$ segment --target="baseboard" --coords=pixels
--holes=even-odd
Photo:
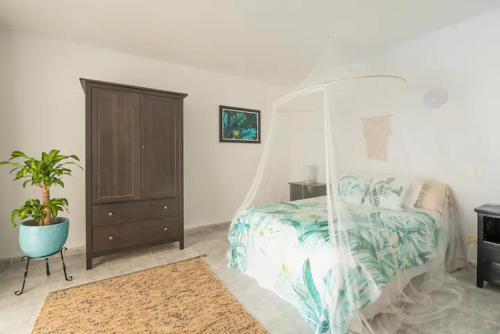
[[[185,226],[185,232],[193,232],[205,230],[212,228],[218,228],[229,227],[230,223],[231,222],[220,222],[222,223],[207,224],[203,225],[189,226]]]
[[[185,232],[194,232],[201,231],[213,228],[221,228],[229,226],[230,222],[223,222],[221,223],[209,224],[193,226],[185,227]],[[9,265],[18,263],[22,263],[22,255],[13,257],[5,258],[0,258],[0,272]],[[70,256],[68,255],[85,254],[85,246],[78,246],[76,247],[72,247],[68,248],[64,254]],[[43,258],[38,259],[34,259],[34,261],[43,260]]]
[[[22,259],[24,255],[21,255],[13,257],[0,259],[0,268],[3,266],[7,266],[12,264],[21,263],[23,262]],[[64,253],[65,256],[80,254],[84,254],[85,252],[85,246],[80,246],[76,247],[72,247],[68,248],[67,249]],[[36,258],[29,261],[35,261],[42,260],[45,258]]]

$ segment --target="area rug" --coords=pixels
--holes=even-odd
[[[33,333],[202,333],[265,333],[264,328],[248,313],[231,293],[221,283],[201,257],[191,259],[103,280],[50,293],[45,302],[34,326]]]

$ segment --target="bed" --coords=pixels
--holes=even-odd
[[[339,291],[331,292],[332,270],[342,255],[331,246],[327,218],[326,197],[257,206],[246,210],[231,224],[228,234],[230,245],[228,253],[229,266],[238,269],[257,280],[259,285],[272,291],[294,306],[316,333],[334,332],[343,333],[353,326],[354,315],[359,311],[369,319],[385,306],[385,301],[398,295],[411,278],[428,270],[437,254],[446,241],[445,230],[440,224],[438,214],[421,209],[401,210],[378,209],[363,205],[346,205],[347,219],[346,227],[350,250],[355,260],[349,265],[343,264],[346,281],[357,290],[358,297],[354,304],[347,301],[341,286]],[[330,313],[332,292],[338,297],[334,315]],[[382,226],[386,232],[376,233]]]

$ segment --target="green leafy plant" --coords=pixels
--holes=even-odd
[[[65,198],[50,198],[50,187],[55,185],[65,187],[62,179],[64,175],[71,175],[71,166],[75,166],[83,168],[74,161],[80,161],[76,155],[62,155],[59,150],[54,149],[47,153],[42,151],[40,159],[33,158],[20,151],[12,151],[10,159],[0,162],[0,165],[8,165],[13,167],[10,171],[11,174],[15,174],[14,180],[22,181],[22,186],[25,188],[28,184],[41,188],[41,200],[33,199],[27,200],[20,208],[12,210],[11,221],[15,227],[18,218],[23,219],[30,217],[36,221],[39,225],[47,225],[52,223],[52,217],[56,217],[59,211],[67,210],[68,202]]]
[[[28,217],[30,217],[38,223],[41,224],[43,221],[46,215],[45,211],[48,209],[53,217],[57,216],[57,212],[67,210],[68,201],[64,198],[55,198],[49,200],[48,204],[43,204],[37,199],[30,199],[25,202],[21,207],[13,210],[11,214],[11,222],[13,226],[17,226],[17,219],[25,219]]]

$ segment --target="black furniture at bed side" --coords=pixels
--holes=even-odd
[[[290,182],[290,201],[317,197],[326,195],[326,184],[322,183],[294,182]]]
[[[478,215],[478,241],[477,264],[477,287],[482,288],[484,287],[484,280],[496,285],[500,285],[500,205],[492,204],[486,204],[474,209],[474,210]]]

